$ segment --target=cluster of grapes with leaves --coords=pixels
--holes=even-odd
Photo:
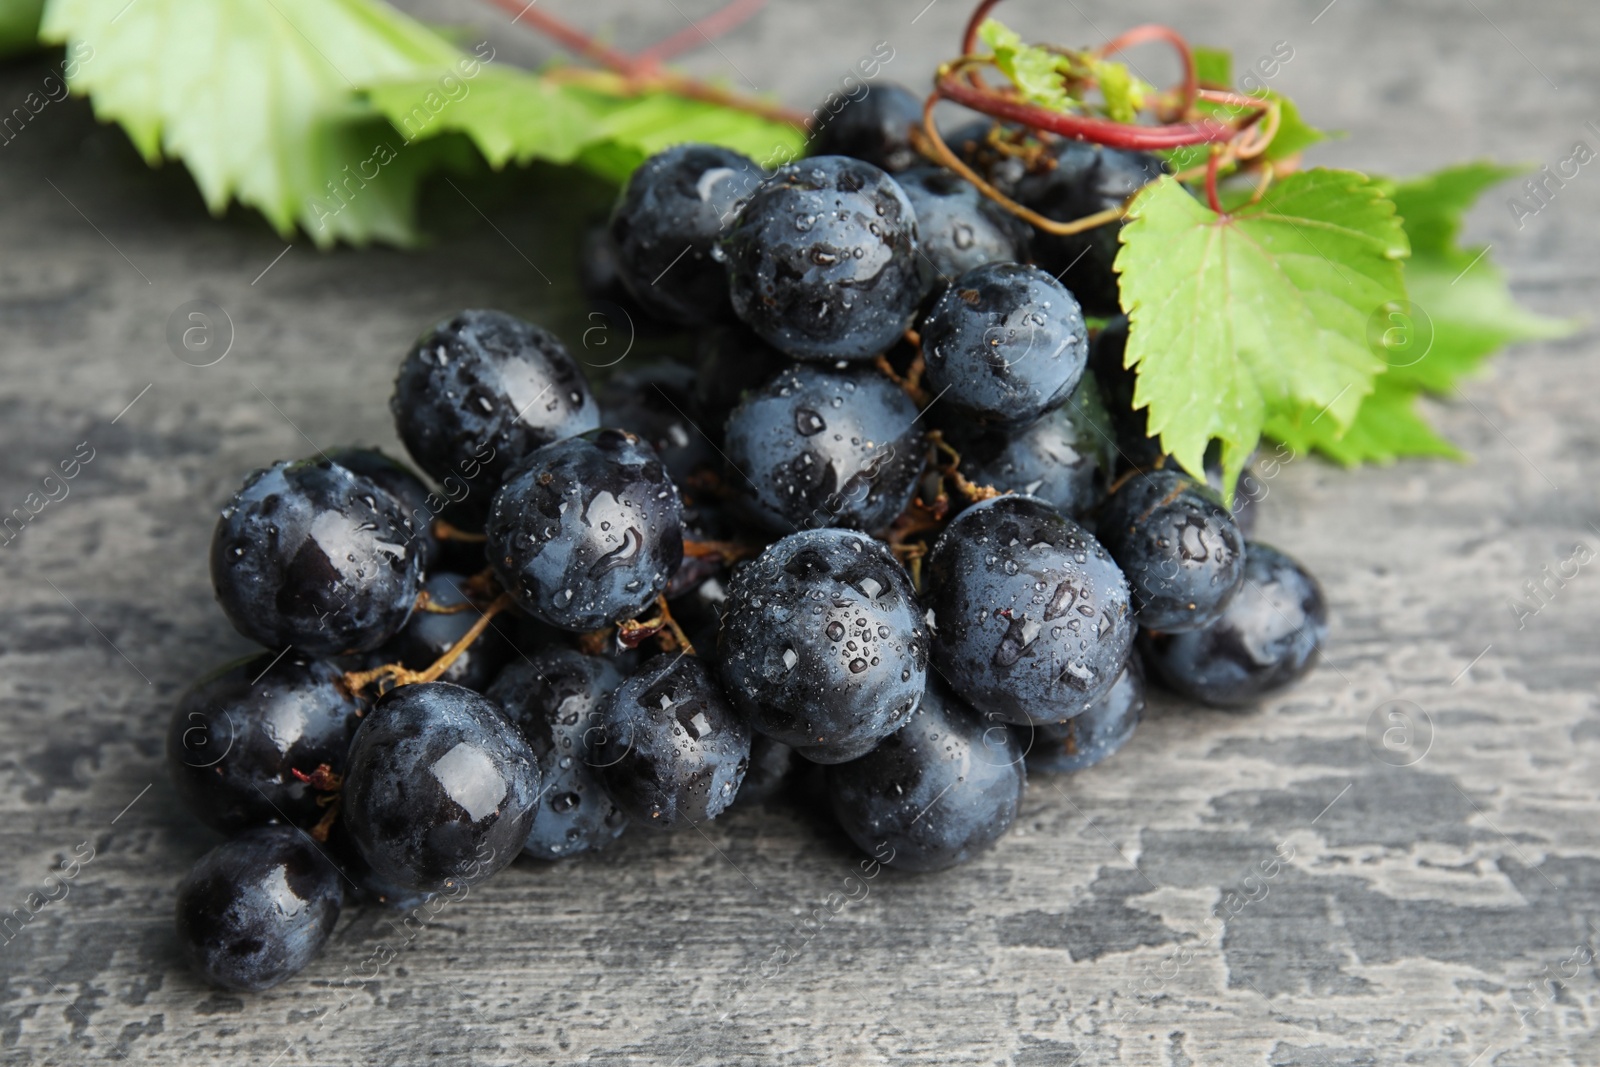
[[[1125,363],[1138,374],[1134,400],[1165,453],[1196,474],[1218,443],[1228,489],[1265,435],[1298,454],[1314,450],[1346,465],[1458,453],[1422,417],[1417,398],[1445,393],[1507,342],[1560,335],[1571,326],[1520,310],[1484,250],[1457,244],[1462,215],[1485,190],[1518,170],[1476,162],[1405,180],[1301,164],[1301,153],[1325,137],[1273,89],[1234,89],[1227,52],[1192,46],[1170,27],[1141,25],[1092,50],[1033,45],[989,15],[998,0],[982,0],[966,26],[959,56],[936,70],[918,146],[1036,227],[1053,234],[1120,225],[1119,300],[1131,323]],[[614,182],[669,144],[692,141],[722,144],[767,162],[804,152],[807,117],[674,71],[666,60],[750,14],[760,4],[742,0],[651,49],[628,55],[520,0],[492,0],[581,59],[532,71],[477,60],[450,37],[374,0],[279,0],[267,5],[220,5],[204,0],[47,0],[40,39],[93,49],[72,83],[103,119],[119,122],[146,159],[182,158],[214,212],[238,199],[287,235],[301,229],[317,244],[416,241],[418,184],[440,169],[549,162],[578,165]],[[1014,202],[944,143],[932,114],[941,100],[990,116],[995,147],[1023,158],[1060,137],[1159,154],[1169,173],[1112,210],[1077,219],[1047,219]],[[1177,87],[1158,91],[1113,57],[1149,43],[1171,47],[1183,71]],[[377,144],[386,146],[381,175],[330,213],[326,199],[352,167],[369,166]]]

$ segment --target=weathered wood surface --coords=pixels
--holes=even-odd
[[[310,972],[263,997],[224,996],[199,986],[174,956],[170,901],[180,872],[214,840],[184,815],[165,781],[160,740],[175,696],[200,671],[247,650],[212,603],[203,558],[216,508],[251,467],[342,441],[394,444],[385,403],[398,357],[420,326],[460,306],[499,306],[547,321],[575,344],[585,328],[571,276],[573,234],[605,197],[543,176],[464,186],[499,232],[447,187],[434,192],[442,239],[423,254],[288,249],[250,216],[208,220],[182,172],[147,173],[116,130],[95,127],[81,101],[51,105],[0,153],[0,510],[11,510],[84,441],[94,459],[0,556],[0,914],[22,904],[83,841],[94,850],[68,892],[0,946],[0,1059],[7,1063],[323,1064],[510,1063],[1343,1064],[1510,1065],[1600,1062],[1600,975],[1587,959],[1600,885],[1595,565],[1586,566],[1520,629],[1507,599],[1600,537],[1592,468],[1599,441],[1594,333],[1517,351],[1435,413],[1477,460],[1345,473],[1308,461],[1271,479],[1262,535],[1302,557],[1324,580],[1335,611],[1329,660],[1293,696],[1246,715],[1160,706],[1123,755],[1077,779],[1034,780],[1017,830],[979,863],[939,877],[878,876],[867,895],[809,931],[802,923],[845,885],[857,859],[834,831],[792,805],[734,815],[695,833],[630,835],[609,855],[547,867],[520,865],[411,932],[353,911]],[[1296,53],[1277,81],[1324,124],[1351,132],[1323,158],[1400,174],[1478,155],[1556,165],[1581,141],[1598,145],[1600,12],[1586,2],[1340,0],[1290,3],[1126,3],[1016,4],[1013,20],[1071,43],[1156,17],[1250,59],[1287,40]],[[795,3],[770,10],[692,61],[700,70],[811,101],[882,39],[897,50],[886,76],[917,79],[950,48],[965,12],[957,0]],[[1499,198],[1474,219],[1527,302],[1552,313],[1593,310],[1600,180],[1588,167],[1520,230]],[[221,304],[236,330],[228,358],[203,370],[177,361],[164,340],[169,312],[192,298]],[[586,22],[611,17],[624,44],[645,43],[713,5],[555,4]],[[415,9],[439,21],[472,21],[514,58],[540,56],[491,8],[440,2]],[[1420,729],[1402,767],[1369,739],[1369,725],[1391,701],[1404,701]],[[9,110],[48,72],[43,60],[0,70],[0,100]],[[1223,925],[1212,917],[1232,893],[1255,898]]]

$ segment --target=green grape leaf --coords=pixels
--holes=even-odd
[[[1124,64],[1098,59],[1090,59],[1090,71],[1097,81],[1108,117],[1117,122],[1133,123],[1144,105],[1148,88],[1143,82],[1134,77]]]
[[[1423,392],[1445,393],[1502,345],[1522,340],[1565,336],[1577,323],[1535,315],[1518,306],[1485,247],[1461,247],[1457,244],[1463,217],[1487,189],[1522,172],[1522,168],[1479,162],[1450,167],[1435,173],[1401,181],[1381,179],[1375,182],[1395,202],[1412,250],[1403,270],[1408,298],[1369,323],[1369,341],[1387,365],[1349,428],[1343,431],[1309,411],[1280,415],[1269,421],[1265,432],[1299,451],[1314,450],[1342,464],[1387,463],[1406,456],[1460,457],[1462,453],[1430,427],[1416,409]]]
[[[1270,419],[1310,408],[1341,432],[1351,424],[1384,364],[1368,345],[1368,322],[1375,312],[1404,298],[1401,268],[1409,247],[1393,205],[1367,177],[1350,171],[1314,169],[1284,177],[1258,203],[1244,203],[1219,216],[1168,177],[1149,185],[1133,200],[1117,260],[1122,304],[1131,321],[1125,363],[1139,373],[1133,406],[1147,409],[1149,430],[1186,470],[1201,476],[1208,442],[1220,439],[1227,491]]]
[[[1571,333],[1578,323],[1533,314],[1515,304],[1501,272],[1490,260],[1487,246],[1462,247],[1457,244],[1463,216],[1487,189],[1522,172],[1522,168],[1479,162],[1455,166],[1416,178],[1382,183],[1402,217],[1414,253],[1404,268],[1409,304],[1394,309],[1383,337],[1390,376],[1431,392],[1446,392],[1502,346],[1522,340],[1557,338]]]
[[[1228,49],[1206,46],[1192,46],[1192,52],[1198,80],[1202,86],[1226,89],[1232,87],[1232,55]]]
[[[1043,47],[1026,44],[1017,33],[993,18],[989,18],[979,27],[979,39],[991,49],[994,64],[1028,102],[1058,112],[1083,109],[1083,101],[1073,94],[1073,88],[1092,78],[1102,97],[1101,109],[1114,121],[1129,123],[1134,122],[1153,88],[1133,75],[1127,65],[1086,52],[1066,54]]]
[[[1025,44],[1018,34],[993,18],[989,18],[979,27],[979,39],[993,51],[995,65],[1029,102],[1057,111],[1066,111],[1074,102],[1066,91],[1062,76],[1063,57],[1048,50]]]
[[[1266,434],[1302,455],[1314,451],[1348,468],[1367,463],[1387,465],[1402,457],[1439,457],[1459,460],[1464,456],[1453,444],[1441,437],[1415,409],[1421,393],[1409,385],[1382,374],[1375,380],[1373,392],[1365,397],[1354,421],[1342,430],[1313,410],[1303,409],[1293,415],[1280,414],[1267,421]]]
[[[80,64],[71,89],[90,95],[98,118],[119,123],[148,162],[177,157],[188,166],[211,212],[220,214],[232,198],[258,210],[286,237],[299,225],[319,245],[380,239],[403,244],[415,240],[415,190],[424,173],[451,159],[448,146],[411,146],[396,137],[392,128],[353,98],[354,86],[439,69],[464,60],[459,53],[417,21],[374,0],[270,0],[264,3],[220,3],[209,0],[49,0],[40,35],[52,43],[87,43],[93,58]]]
[[[1411,240],[1414,254],[1448,254],[1460,251],[1456,246],[1464,215],[1488,188],[1522,174],[1526,168],[1480,161],[1455,165],[1433,173],[1403,180],[1375,179],[1395,204]]]
[[[763,166],[776,166],[802,154],[806,135],[797,128],[716,104],[686,98],[667,93],[651,93],[635,98],[613,98],[595,131],[597,141],[632,151],[636,157],[628,172],[650,155],[681,142],[704,142],[720,144],[746,154]]]
[[[362,95],[409,142],[455,133],[466,134],[490,164],[498,170],[508,163],[525,164],[537,158],[559,163],[571,163],[594,138],[594,127],[604,113],[601,103],[591,99],[591,94],[552,84],[541,77],[518,69],[488,66],[470,78],[453,77],[448,69],[401,80],[389,80],[363,86]]]
[[[804,133],[792,127],[722,105],[694,100],[664,92],[649,92],[636,96],[614,95],[515,69],[489,67],[472,80],[458,79],[447,93],[440,90],[441,75],[375,84],[364,89],[364,97],[410,141],[452,133],[465,134],[495,168],[539,159],[557,163],[576,163],[618,182],[651,155],[675,144],[690,142],[716,143],[741,151],[768,166],[796,157],[804,147]]]
[[[1311,146],[1334,137],[1343,136],[1314,128],[1302,118],[1298,108],[1291,99],[1271,89],[1256,94],[1263,99],[1277,101],[1280,106],[1280,124],[1277,132],[1263,154],[1263,158],[1272,161],[1282,160],[1298,154]]]
[[[45,0],[7,0],[0,4],[0,58],[25,54],[38,50],[40,21]]]
[[[1155,153],[1166,161],[1166,170],[1170,173],[1177,174],[1205,165],[1212,149],[1209,144],[1197,144],[1159,151]]]

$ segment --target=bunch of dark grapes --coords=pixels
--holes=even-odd
[[[209,560],[217,599],[230,623],[264,650],[201,679],[173,714],[167,752],[178,795],[201,821],[231,838],[201,858],[177,894],[181,948],[208,982],[236,990],[263,990],[298,972],[321,950],[346,903],[436,909],[523,856],[549,862],[609,846],[631,827],[674,829],[782,795],[793,768],[809,761],[845,834],[880,861],[914,872],[949,868],[993,846],[1018,814],[1028,774],[1082,772],[1127,744],[1145,707],[1147,677],[1198,703],[1234,707],[1280,691],[1311,669],[1327,627],[1317,582],[1287,554],[1245,538],[1254,511],[1229,510],[1210,485],[1179,470],[1148,435],[1123,354],[1128,327],[1116,315],[1115,225],[1069,240],[1034,234],[962,178],[917,157],[905,91],[886,87],[852,103],[815,137],[815,154],[768,171],[722,147],[679,145],[644,163],[621,192],[610,222],[585,243],[585,275],[611,279],[610,293],[672,326],[699,329],[694,365],[636,360],[593,387],[555,334],[504,312],[468,309],[427,329],[402,361],[390,407],[413,468],[373,448],[347,447],[252,472],[220,513]],[[1066,141],[1016,147],[983,128],[948,138],[973,166],[1038,212],[1063,221],[1100,211],[1161,173],[1154,158]]]

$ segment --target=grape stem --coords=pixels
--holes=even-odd
[[[930,507],[918,497],[895,521],[887,532],[886,541],[891,551],[909,571],[915,589],[920,592],[922,588],[922,562],[928,552],[928,544],[919,535],[940,530],[948,511],[949,501],[940,482],[940,494]]]
[[[1065,237],[1122,219],[1126,213],[1126,205],[1093,214],[1067,222],[1050,219],[1018,203],[988,182],[949,149],[938,130],[933,118],[933,110],[940,98],[936,91],[925,102],[921,129],[913,128],[917,147],[921,151],[974,185],[988,198],[1005,210],[1045,232]]]
[[[728,564],[757,555],[761,550],[761,546],[743,542],[706,540],[708,541],[684,540],[683,545],[683,552],[685,556],[696,559],[718,557]]]
[[[309,773],[303,772],[296,768],[290,768],[290,773],[296,780],[309,785],[318,792],[336,792],[342,788],[343,776],[331,769],[330,765],[324,762],[320,764]]]
[[[438,659],[425,670],[413,671],[400,664],[386,664],[364,671],[347,671],[343,679],[345,687],[352,693],[359,693],[372,683],[380,683],[380,694],[398,686],[431,682],[443,675],[487,629],[496,615],[512,607],[514,602],[510,593],[501,592],[481,613],[480,619]]]
[[[651,638],[656,638],[663,652],[672,652],[681,650],[690,655],[696,654],[694,647],[671,613],[665,595],[657,597],[657,615],[650,619],[636,619],[625,620],[614,627],[608,626],[582,634],[577,639],[578,649],[588,655],[604,655],[614,638],[619,646],[630,649],[636,648]]]
[[[1144,43],[1160,41],[1170,44],[1178,54],[1184,71],[1179,96],[1179,104],[1173,111],[1174,118],[1189,114],[1200,95],[1198,73],[1192,50],[1187,41],[1172,28],[1159,24],[1142,24],[1125,31],[1096,50],[1094,54],[1103,59]]]
[[[997,205],[1048,234],[1068,236],[1124,219],[1131,199],[1116,207],[1066,222],[1050,219],[1020,204],[988,182],[947,146],[933,121],[933,109],[942,99],[955,102],[1006,124],[1022,128],[1023,148],[1012,150],[993,129],[989,141],[999,150],[1024,157],[1030,171],[1037,168],[1039,152],[1029,153],[1027,135],[1047,141],[1054,135],[1125,150],[1155,151],[1207,144],[1214,146],[1205,165],[1179,174],[1180,181],[1204,176],[1208,204],[1222,214],[1216,183],[1222,166],[1262,155],[1282,124],[1279,102],[1201,86],[1192,48],[1178,31],[1156,23],[1135,26],[1086,54],[1053,47],[1054,53],[1104,58],[1152,41],[1172,46],[1183,68],[1181,83],[1154,103],[1155,126],[1055,110],[1027,101],[1014,86],[993,87],[982,78],[981,69],[996,64],[996,56],[980,53],[980,29],[999,0],[980,0],[965,26],[961,56],[938,67],[933,90],[925,101],[921,126],[912,128],[912,140],[920,152],[969,181]],[[1230,110],[1235,117],[1227,121],[1199,111],[1201,102]]]
[[[626,620],[617,626],[617,637],[620,644],[627,648],[634,648],[654,636],[664,652],[682,651],[690,655],[696,655],[695,648],[672,615],[665,595],[657,598],[658,615],[650,620]]]
[[[881,354],[874,358],[874,367],[890,381],[903,391],[921,408],[926,407],[931,399],[925,390],[920,387],[920,378],[924,367],[920,350],[908,370],[907,374],[903,376],[896,372],[886,356]]]
[[[942,473],[970,503],[991,499],[1007,493],[988,485],[979,485],[970,481],[958,470],[961,459],[960,453],[944,439],[943,432],[939,430],[930,430],[926,436],[937,451],[950,456],[950,464],[939,468]]]
[[[437,539],[443,541],[454,541],[468,543],[484,543],[487,535],[480,533],[473,533],[462,529],[441,518],[434,518],[430,526],[431,534]]]
[[[318,797],[319,804],[326,800],[326,809],[318,821],[308,832],[311,837],[320,844],[325,844],[329,838],[334,825],[338,818],[340,807],[340,795],[332,794],[325,797]]]
[[[340,798],[343,785],[343,775],[333,771],[327,763],[321,763],[308,774],[292,767],[289,772],[296,780],[310,785],[317,793],[314,801],[325,809],[319,820],[308,832],[313,839],[320,843],[327,841],[338,815]]]
[[[891,551],[902,565],[906,567],[915,590],[920,593],[923,589],[922,574],[922,564],[928,552],[926,541],[919,541],[912,543],[893,543],[889,545]]]
[[[455,614],[470,610],[475,606],[468,601],[447,605],[441,604],[434,600],[429,591],[423,590],[418,595],[413,608],[414,612],[433,614]]]

